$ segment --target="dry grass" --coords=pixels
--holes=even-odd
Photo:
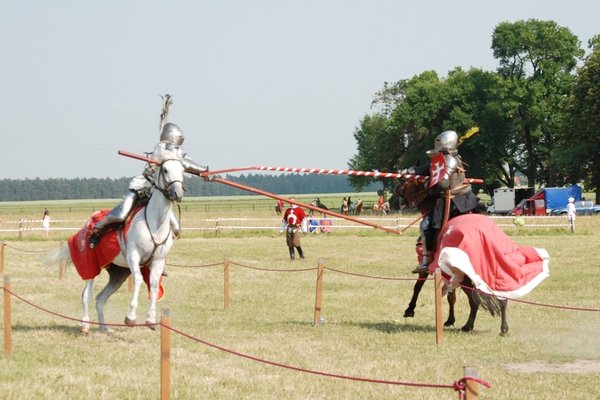
[[[173,327],[204,341],[259,358],[308,369],[351,376],[405,382],[450,384],[462,375],[462,366],[475,366],[492,387],[481,391],[481,399],[598,399],[597,383],[600,376],[600,313],[562,310],[514,302],[509,303],[510,336],[499,337],[500,320],[482,312],[471,335],[457,331],[467,318],[466,296],[460,294],[457,306],[457,328],[445,330],[443,345],[436,345],[432,285],[427,283],[417,306],[415,319],[404,319],[401,315],[411,296],[413,281],[369,279],[326,271],[322,313],[328,323],[312,327],[316,272],[268,272],[231,265],[231,303],[229,311],[223,311],[223,272],[221,267],[187,268],[172,265],[200,265],[222,261],[225,256],[241,264],[272,269],[314,268],[321,257],[330,268],[377,276],[410,277],[409,271],[414,267],[414,234],[403,237],[361,231],[305,238],[303,244],[308,259],[301,262],[289,262],[283,238],[274,233],[187,235],[176,243],[169,261],[166,298],[159,307],[171,309]],[[67,398],[72,399],[159,399],[160,334],[149,329],[116,327],[108,337],[96,331],[86,337],[79,334],[77,322],[50,315],[12,297],[12,360],[0,360],[0,398],[13,399]],[[206,346],[188,338],[172,334],[171,397],[177,399],[307,399],[407,398],[424,399],[456,399],[452,389],[416,388],[360,382],[322,377],[259,363]],[[572,236],[562,229],[511,230],[517,243],[546,248],[552,256],[550,277],[525,299],[531,301],[597,309],[600,284],[599,218],[578,218],[578,233]],[[17,250],[41,251],[55,249],[67,234],[53,232],[50,240],[44,241],[30,233],[22,242],[6,236],[5,273],[11,277],[13,292],[49,310],[76,318],[80,316],[80,295],[84,284],[72,269],[59,282],[56,269],[43,269],[37,253]],[[124,287],[111,298],[105,311],[108,322],[122,323],[130,295]],[[193,227],[195,219],[209,217],[184,213],[184,225]],[[147,302],[140,298],[140,319],[144,318]],[[102,273],[94,290],[98,293],[107,276]],[[272,216],[263,211],[255,215]]]

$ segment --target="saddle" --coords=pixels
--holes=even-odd
[[[79,231],[68,239],[68,244],[73,264],[79,275],[84,280],[93,279],[100,274],[101,270],[110,266],[111,262],[120,252],[116,229],[111,230],[103,235],[102,239],[94,249],[88,248],[87,241],[93,225],[111,211],[109,210],[101,210],[94,213]],[[147,265],[140,268],[142,275],[149,291],[149,268]],[[161,276],[159,287],[159,300],[163,298],[165,293]],[[129,229],[130,218],[125,226],[125,230]],[[138,209],[131,215],[134,215],[140,210]]]

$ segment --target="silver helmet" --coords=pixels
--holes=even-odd
[[[160,137],[160,142],[170,143],[179,146],[183,144],[184,139],[184,135],[182,131],[176,124],[172,123],[166,123],[163,128]]]
[[[431,156],[435,155],[440,152],[444,152],[449,153],[456,152],[458,144],[458,134],[454,131],[448,130],[439,134],[436,138],[434,144],[434,149],[427,151],[427,154]]]

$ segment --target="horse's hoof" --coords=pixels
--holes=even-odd
[[[500,335],[501,337],[505,337],[509,335],[508,332],[508,330],[504,331],[501,331]]]
[[[404,312],[403,317],[405,318],[414,317],[415,313],[414,310],[408,309],[407,308]]]
[[[84,335],[85,335],[89,334],[90,330],[90,327],[88,326],[81,326],[80,329],[80,333]]]
[[[446,320],[448,321],[444,322],[444,327],[453,327],[455,322],[454,320]]]
[[[157,323],[154,321],[146,320],[145,322],[146,326],[152,330],[156,330]]]
[[[473,327],[470,327],[466,325],[461,328],[462,333],[463,332],[469,332],[473,331]]]
[[[136,324],[136,319],[130,319],[127,317],[125,317],[124,323],[129,326],[132,326]]]

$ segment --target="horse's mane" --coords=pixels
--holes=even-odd
[[[395,193],[399,198],[400,204],[411,208],[416,208],[423,214],[427,214],[433,208],[434,200],[429,194],[422,181],[418,180],[411,180],[407,181],[404,181],[397,185],[395,189]]]

